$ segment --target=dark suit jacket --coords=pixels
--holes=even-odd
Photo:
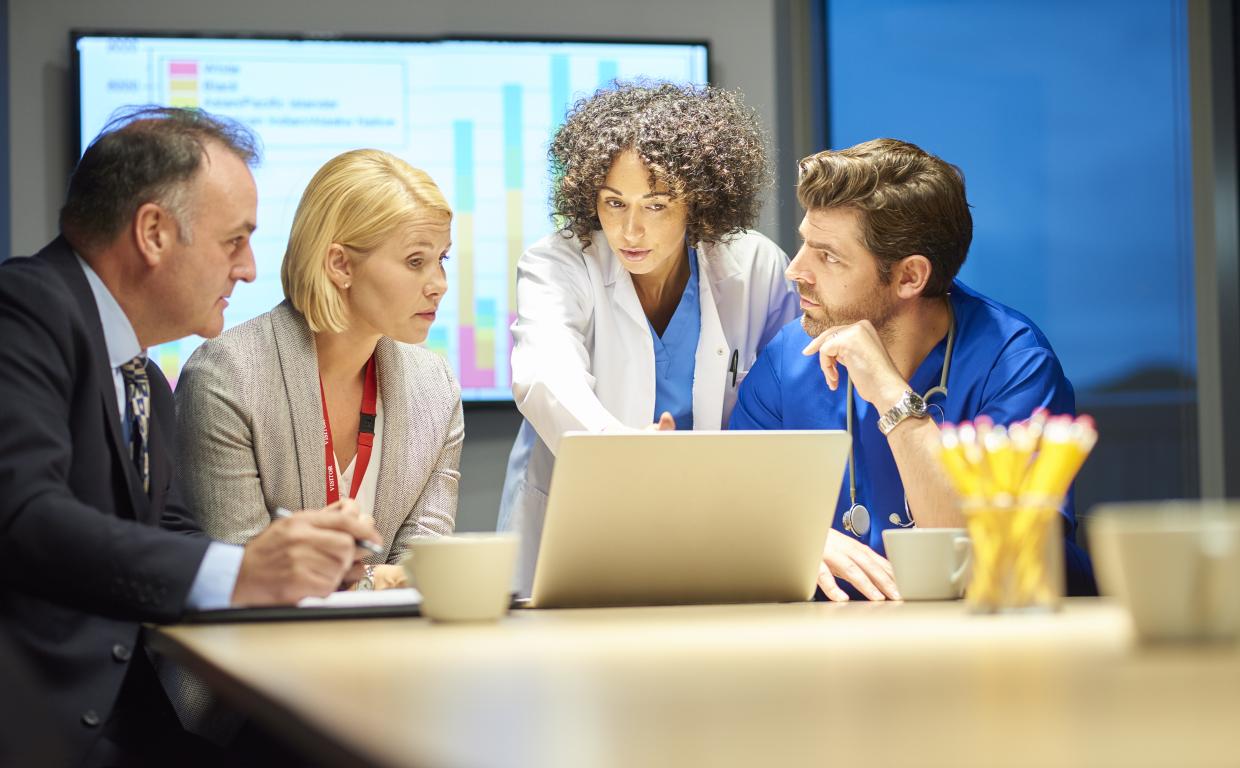
[[[45,694],[28,670],[24,654],[13,645],[4,626],[0,625],[0,694],[0,765],[36,768],[60,768],[68,762],[63,750],[65,728],[57,729]]]
[[[56,729],[70,733],[66,751],[75,762],[87,753],[113,711],[119,689],[132,664],[148,663],[140,646],[140,622],[177,620],[209,542],[182,506],[171,484],[175,413],[169,385],[156,365],[147,363],[152,391],[150,438],[151,493],[148,499],[122,437],[116,394],[97,308],[85,277],[68,243],[60,237],[32,258],[11,259],[0,266],[0,619],[27,660],[34,678],[48,694]]]

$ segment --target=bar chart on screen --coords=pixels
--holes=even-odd
[[[253,171],[259,191],[258,229],[253,240],[258,277],[251,285],[237,285],[224,318],[228,328],[269,310],[284,298],[278,274],[297,204],[308,180],[325,161],[350,149],[369,147],[389,151],[431,174],[454,211],[451,246],[445,267],[448,289],[424,346],[448,359],[468,400],[510,400],[511,325],[516,317],[516,265],[524,249],[552,230],[547,143],[575,101],[618,80],[643,79],[706,83],[706,45],[689,43],[463,40],[378,41],[140,36],[82,36],[77,39],[81,150],[120,107],[149,103],[202,109],[236,119],[254,131],[262,143],[262,161]],[[150,353],[173,382],[201,339],[194,337],[156,347]]]

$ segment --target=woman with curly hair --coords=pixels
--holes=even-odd
[[[561,435],[568,430],[607,431],[640,428],[717,430],[726,425],[740,383],[761,347],[798,313],[796,295],[784,275],[787,256],[767,238],[748,230],[757,217],[760,194],[769,183],[764,141],[755,113],[726,89],[662,84],[621,84],[576,103],[548,149],[554,177],[553,208],[561,229],[529,247],[518,263],[512,366],[514,399],[525,419],[511,452],[498,527],[521,533],[520,592],[530,593],[553,462]]]

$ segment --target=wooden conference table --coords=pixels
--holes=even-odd
[[[805,604],[517,611],[495,624],[434,624],[422,618],[178,626],[151,630],[156,648],[198,671],[227,699],[325,764],[393,766],[815,766],[910,765],[1149,766],[1240,765],[1240,646],[1137,646],[1124,610],[1108,601],[1080,599],[1053,615],[974,616],[961,603]]]

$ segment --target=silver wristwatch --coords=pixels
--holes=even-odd
[[[364,574],[357,584],[357,590],[374,590],[374,574],[375,566],[368,564],[364,566]]]
[[[905,391],[896,404],[880,417],[877,423],[878,428],[884,436],[888,435],[897,425],[909,418],[926,418],[928,414],[925,403],[922,397],[910,389]]]

